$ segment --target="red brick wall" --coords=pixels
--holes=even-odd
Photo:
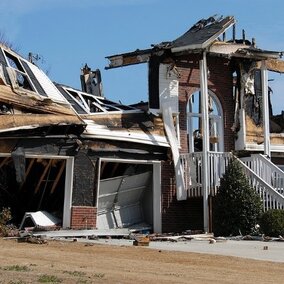
[[[162,232],[180,232],[191,229],[192,230],[203,230],[203,215],[202,198],[193,198],[183,201],[177,201],[176,195],[176,191],[174,173],[174,169],[173,164],[169,161],[165,162],[162,162],[162,201]]]
[[[162,227],[164,232],[179,232],[190,229],[194,230],[199,229],[203,229],[203,203],[202,198],[193,198],[183,201],[177,201],[176,196],[175,180],[174,167],[170,160],[162,163]],[[234,121],[234,109],[232,81],[232,74],[229,63],[226,59],[213,57],[207,59],[207,64],[209,69],[208,82],[208,89],[212,91],[219,99],[223,109],[224,133],[224,146],[226,152],[234,149],[234,135],[231,129]],[[181,76],[179,80],[179,109],[180,113],[179,120],[180,127],[181,153],[188,153],[187,131],[186,108],[188,100],[191,94],[200,89],[199,58],[193,55],[190,59],[184,57],[184,60],[177,63],[177,67]]]
[[[97,207],[83,206],[73,206],[71,212],[71,228],[74,229],[92,229],[96,228]]]

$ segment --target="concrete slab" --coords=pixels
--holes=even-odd
[[[242,240],[238,241],[233,240],[229,240],[222,242],[218,242],[211,244],[207,241],[192,240],[190,241],[170,242],[166,241],[151,241],[147,249],[153,249],[171,251],[176,251],[189,252],[209,254],[217,255],[232,256],[251,259],[268,261],[279,262],[284,262],[284,242],[274,242],[252,241],[246,241]],[[99,244],[116,245],[120,245],[133,246],[133,240],[121,239],[104,239],[94,240],[78,239],[78,241],[95,243]]]

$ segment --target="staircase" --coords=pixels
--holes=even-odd
[[[284,172],[263,155],[259,154],[253,154],[249,157],[243,158],[242,157],[240,161],[249,179],[251,186],[257,191],[261,198],[263,202],[263,206],[265,211],[269,209],[284,209]]]
[[[239,159],[235,157],[240,163],[251,185],[262,198],[264,211],[271,209],[284,209],[284,172],[280,169],[264,156],[259,154],[254,154],[249,157]],[[202,184],[202,152],[195,152],[197,153],[181,154],[181,162],[184,169],[185,185],[188,193],[188,197],[199,197],[203,195]],[[209,152],[208,156],[209,164],[209,194],[213,196],[216,194],[220,185],[220,180],[225,171],[230,159],[234,157],[232,153],[218,152]]]

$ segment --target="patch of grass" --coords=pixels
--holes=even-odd
[[[63,271],[63,273],[68,274],[73,276],[77,276],[81,277],[86,275],[86,273],[81,271]]]
[[[22,280],[17,280],[19,281],[15,280],[17,281],[11,281],[7,283],[10,284],[26,284],[28,283]]]
[[[38,282],[43,283],[61,283],[63,280],[54,275],[49,275],[45,274],[43,275],[42,275],[38,278]]]
[[[101,279],[105,277],[105,274],[103,273],[95,273],[93,276],[96,278],[100,278]]]
[[[27,272],[31,270],[26,266],[16,265],[12,265],[10,266],[6,266],[1,269],[8,271],[12,271]]]

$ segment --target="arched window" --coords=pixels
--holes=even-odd
[[[201,95],[200,91],[197,91],[190,96],[187,106],[187,130],[189,145],[189,152],[195,152],[202,151],[202,116]],[[223,130],[223,113],[220,101],[217,97],[213,92],[209,91],[208,113],[209,117],[209,132],[210,140],[209,138],[210,147],[210,151],[220,152],[224,151]]]

